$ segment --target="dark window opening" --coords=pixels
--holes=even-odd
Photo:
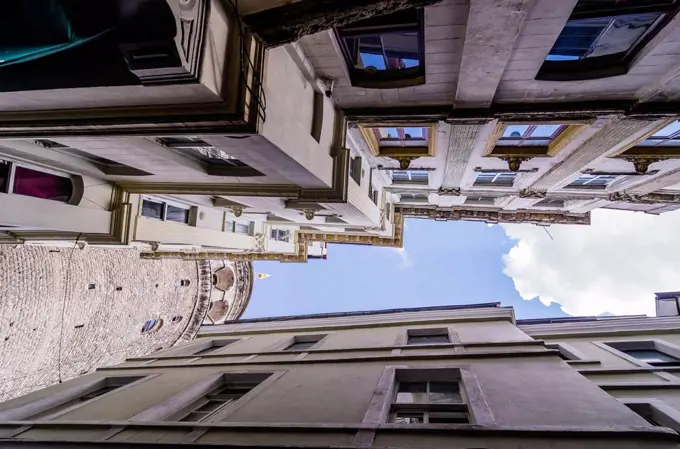
[[[386,15],[358,21],[335,30],[347,65],[350,72],[352,86],[372,88],[393,88],[425,84],[424,40],[422,9],[410,9]]]
[[[185,137],[164,137],[157,140],[164,146],[175,151],[180,154],[199,163],[204,166],[207,174],[214,176],[232,176],[245,177],[264,176],[264,174],[224,151],[204,141],[197,138]]]
[[[141,216],[167,221],[171,221],[185,224],[189,224],[190,218],[190,210],[185,208],[179,207],[155,200],[147,199],[142,199],[142,205]]]
[[[88,289],[90,289],[91,290],[96,288],[96,284],[88,284]]]
[[[566,186],[566,188],[589,189],[605,189],[610,183],[614,181],[617,177],[616,175],[597,175],[583,174]]]
[[[159,328],[162,326],[163,320],[159,319],[158,320],[154,319],[150,319],[145,322],[141,330],[142,334],[150,332],[153,330],[161,329]]]
[[[391,421],[396,423],[411,424],[431,423],[454,424],[470,424],[468,408],[463,395],[460,384],[457,380],[436,380],[408,381],[400,380],[397,386],[397,391],[391,406]],[[405,376],[409,377],[408,370],[404,370]],[[433,378],[443,377],[435,375]]]
[[[427,328],[425,329],[409,329],[407,332],[407,345],[419,345],[442,344],[450,343],[450,339],[448,329],[444,328],[431,329]]]
[[[301,351],[305,350],[310,349],[320,342],[326,335],[305,335],[301,336],[295,336],[292,344],[285,348],[286,351]]]
[[[207,346],[191,354],[195,356],[200,355],[205,355],[213,353],[219,350],[224,347],[230,345],[238,340],[213,340]],[[213,307],[215,303],[211,303],[211,307]]]
[[[188,224],[189,222],[189,210],[177,207],[171,205],[167,205],[166,216],[166,221],[171,221]]]
[[[313,102],[313,108],[312,123],[311,134],[314,139],[318,142],[320,142],[321,134],[323,126],[323,121],[324,95],[320,92],[314,91]]]
[[[350,165],[350,177],[355,181],[357,185],[361,185],[362,157],[355,157],[351,158]]]
[[[160,43],[175,48],[174,40],[176,34],[175,16],[165,0],[99,0],[95,2],[67,0],[23,0],[3,3],[3,12],[0,16],[0,91],[12,91],[107,86],[138,85],[142,83],[134,73],[136,69],[181,67],[181,60],[175,49],[172,55],[154,55],[145,59],[142,67],[135,67],[135,61],[126,59],[127,53],[121,50],[133,48],[143,48]]]
[[[181,280],[180,282],[180,286],[189,286],[190,284],[190,280]]]
[[[474,183],[474,186],[485,186],[512,187],[515,181],[518,174],[517,172],[483,172],[479,173]]]
[[[466,198],[465,203],[467,205],[480,205],[493,206],[495,203],[496,197],[471,196],[470,196]]]
[[[561,199],[544,199],[532,205],[535,207],[554,208],[563,208],[565,205],[565,200]]]
[[[178,323],[182,321],[183,317],[181,316],[173,316],[171,322],[174,323]]]
[[[567,80],[590,79],[621,75],[628,72],[630,63],[635,55],[644,47],[655,34],[667,24],[677,11],[677,0],[646,0],[640,1],[604,0],[597,1],[587,0],[580,0],[547,57],[536,78],[544,80]]]

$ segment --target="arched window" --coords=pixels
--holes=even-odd
[[[178,323],[182,321],[183,317],[181,316],[174,316],[172,319],[172,323]]]
[[[191,282],[190,281],[185,279],[186,280],[181,280],[180,283],[181,286],[189,286]]]
[[[159,319],[158,320],[154,319],[148,319],[144,324],[141,331],[142,334],[151,332],[152,331],[160,329],[163,323],[163,320]]]

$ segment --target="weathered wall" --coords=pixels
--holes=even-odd
[[[58,382],[60,377],[66,379],[85,373],[99,366],[119,363],[127,357],[143,355],[173,345],[186,329],[197,297],[197,267],[195,262],[141,260],[135,250],[118,249],[110,250],[87,247],[83,250],[67,248],[55,249],[27,246],[12,248],[6,246],[0,249],[0,368],[0,399],[8,399]],[[140,332],[145,320],[162,318],[165,324],[157,331],[144,335]],[[191,281],[188,287],[179,286],[182,279]],[[171,323],[173,316],[183,316],[179,323]],[[88,284],[95,284],[94,289],[88,289]]]

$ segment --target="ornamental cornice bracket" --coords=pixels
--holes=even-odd
[[[389,156],[390,158],[399,162],[400,167],[403,171],[409,168],[411,162],[419,158],[420,157],[408,156]]]
[[[608,195],[607,199],[612,202],[642,203],[651,203],[644,195],[637,195],[625,192],[615,192]]]
[[[507,162],[509,170],[514,172],[519,171],[522,163],[531,159],[531,157],[513,156],[501,156],[500,159]]]
[[[522,198],[529,198],[542,199],[546,198],[547,194],[547,191],[543,191],[527,189],[524,189],[519,192],[519,197]]]
[[[439,188],[437,192],[439,194],[437,195],[446,196],[460,196],[461,194],[461,189],[459,188]]]
[[[660,157],[628,157],[623,159],[633,164],[636,172],[640,174],[644,174],[648,172],[649,166],[653,163],[661,161],[667,158],[659,156]]]
[[[317,209],[313,209],[309,208],[310,209],[300,209],[299,212],[303,215],[304,215],[306,219],[310,221],[314,219],[315,215],[316,215]]]
[[[228,208],[232,213],[235,217],[240,217],[243,213],[244,208],[240,206],[234,206]]]

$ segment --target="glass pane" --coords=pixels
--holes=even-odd
[[[245,234],[249,234],[250,230],[250,228],[249,224],[235,223],[235,231],[236,233]]]
[[[234,232],[235,226],[235,222],[231,220],[226,220],[225,223],[225,231],[228,232]]]
[[[663,140],[657,145],[660,147],[675,147],[680,146],[680,140]]]
[[[662,352],[654,350],[632,350],[628,351],[625,351],[625,353],[640,360],[644,362],[650,363],[669,362],[674,362],[678,361],[678,359]]]
[[[168,204],[167,209],[166,220],[171,221],[182,223],[189,223],[189,210],[169,205]]]
[[[449,403],[462,403],[462,397],[459,388],[459,384],[456,382],[430,382],[430,403],[436,404]]]
[[[423,128],[403,128],[406,140],[407,139],[424,139],[423,130]]]
[[[362,64],[364,68],[374,68],[378,70],[385,70],[386,66],[385,65],[384,58],[382,54],[373,54],[365,52],[361,52],[360,55]]]
[[[680,131],[680,121],[676,121],[672,123],[653,134],[652,137],[668,137],[673,134],[679,131]]]
[[[392,177],[393,181],[402,181],[409,180],[409,173],[406,171],[392,171]]]
[[[505,138],[521,138],[528,129],[530,125],[510,125],[505,128],[502,137]]]
[[[663,140],[659,140],[647,139],[643,141],[638,143],[637,146],[655,146],[663,142]]]
[[[428,181],[429,177],[429,173],[426,171],[411,171],[410,173],[411,177],[411,180],[416,181]]]
[[[8,185],[10,169],[10,164],[4,161],[0,161],[0,193],[7,193],[7,189]]]
[[[72,194],[72,181],[68,178],[17,166],[16,165],[13,190],[14,194],[22,195],[63,202],[68,202]]]
[[[406,68],[405,59],[409,60],[409,64],[413,67],[419,65],[419,40],[416,32],[404,32],[400,33],[395,33],[385,34],[381,36],[382,44],[387,60],[387,70],[397,70]],[[413,62],[418,62],[414,66]]]
[[[399,412],[395,414],[394,421],[396,423],[412,424],[417,423],[424,423],[424,413],[420,412]]]
[[[591,48],[601,34],[609,25],[612,20],[611,16],[603,18],[598,18],[574,20],[569,20],[563,29],[546,59],[549,60],[576,60],[587,56]]]
[[[664,14],[656,13],[633,14],[616,17],[611,24],[597,40],[586,57],[595,57],[625,52],[634,45],[637,40]]]
[[[400,382],[396,400],[397,403],[427,403],[427,384],[424,382]]]
[[[144,199],[142,203],[142,216],[159,219],[162,219],[163,209],[163,203],[156,202]]]
[[[456,424],[468,424],[469,420],[468,415],[465,413],[441,412],[430,412],[428,422],[431,423]]]
[[[415,344],[413,345],[422,344],[437,344],[450,343],[449,339],[447,335],[424,335],[422,336],[409,336],[408,340],[408,344]]]
[[[551,138],[553,135],[562,125],[538,125],[531,134],[531,138]]]
[[[399,138],[399,134],[397,128],[378,128],[379,135],[381,140],[384,139],[397,139]]]

